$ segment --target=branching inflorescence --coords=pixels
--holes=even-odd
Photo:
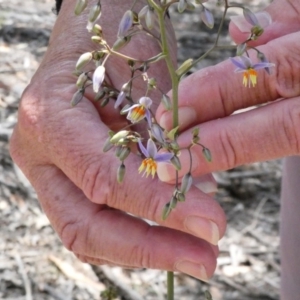
[[[170,47],[167,43],[165,21],[170,7],[176,5],[179,13],[183,13],[187,10],[199,9],[199,19],[209,28],[215,27],[213,14],[208,8],[207,1],[199,0],[145,0],[146,5],[140,11],[135,11],[136,1],[132,1],[132,6],[125,11],[119,23],[119,28],[114,44],[110,46],[105,39],[105,33],[97,22],[101,15],[101,2],[92,0],[88,7],[88,0],[77,0],[74,14],[79,15],[89,7],[87,30],[92,34],[91,39],[95,44],[95,49],[81,55],[76,65],[75,74],[78,78],[76,83],[78,90],[72,98],[71,105],[75,106],[81,101],[87,89],[92,89],[95,95],[95,101],[101,101],[101,106],[107,105],[110,101],[114,101],[114,108],[127,118],[128,126],[117,132],[110,131],[104,147],[104,152],[114,149],[116,157],[120,160],[120,165],[117,171],[117,181],[121,183],[124,178],[126,169],[125,164],[127,157],[131,154],[132,144],[137,144],[139,151],[139,155],[144,157],[138,170],[142,176],[155,176],[157,168],[157,163],[163,162],[173,164],[177,179],[175,183],[174,194],[169,196],[171,200],[165,205],[161,218],[166,219],[179,202],[185,201],[186,195],[192,184],[193,180],[191,173],[192,163],[191,148],[195,146],[202,147],[202,152],[205,159],[210,163],[212,156],[208,148],[200,143],[199,128],[191,129],[191,142],[186,148],[190,154],[190,168],[180,181],[178,172],[181,168],[180,159],[180,147],[177,140],[179,135],[178,108],[178,85],[185,74],[201,60],[205,59],[214,49],[231,48],[236,49],[237,58],[230,58],[236,68],[235,72],[243,72],[242,84],[246,87],[254,87],[257,83],[257,70],[264,69],[270,74],[270,67],[275,66],[268,61],[264,54],[256,48],[249,46],[249,42],[257,39],[264,33],[264,28],[271,24],[271,17],[266,12],[255,14],[248,9],[235,3],[231,5],[228,0],[219,0],[217,4],[223,4],[223,15],[214,45],[199,58],[187,60],[178,68],[173,64],[170,53]],[[173,129],[168,131],[160,126],[154,116],[152,105],[151,92],[155,89],[160,91],[155,78],[150,78],[147,71],[151,68],[155,68],[155,64],[161,60],[165,60],[172,84],[171,97],[161,91],[161,102],[166,109],[173,111]],[[228,10],[233,7],[243,10],[244,19],[240,18],[234,22],[249,34],[247,39],[239,45],[219,45],[219,39]],[[161,52],[143,61],[123,54],[121,50],[130,42],[132,37],[138,34],[144,34],[151,37],[159,45]],[[126,61],[132,77],[124,80],[124,84],[120,90],[110,85],[106,79],[106,62],[114,55]],[[133,96],[133,82],[138,78],[143,78],[145,86],[145,95],[137,100]],[[136,131],[134,125],[143,121],[147,127],[147,134]],[[258,62],[253,63],[248,50],[255,50]],[[85,71],[92,62],[95,66],[92,71]],[[155,24],[159,24],[159,34],[153,31]]]

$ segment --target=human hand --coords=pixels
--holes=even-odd
[[[76,90],[72,73],[79,54],[90,50],[92,45],[85,31],[85,18],[73,16],[74,0],[64,0],[62,8],[52,34],[49,48],[41,65],[22,98],[19,111],[19,119],[11,140],[11,155],[31,182],[37,193],[41,204],[52,225],[57,232],[65,246],[83,261],[95,264],[110,264],[128,267],[140,267],[182,271],[198,278],[205,280],[212,275],[216,264],[217,248],[208,243],[216,244],[225,231],[225,219],[222,209],[213,199],[196,188],[190,190],[185,204],[175,209],[164,223],[161,218],[162,209],[173,193],[173,187],[159,181],[142,178],[136,173],[141,161],[132,155],[126,161],[128,175],[120,186],[116,181],[116,173],[118,162],[112,153],[103,154],[102,150],[109,128],[123,127],[124,121],[110,106],[103,108],[93,102],[89,94],[74,108],[70,108],[70,100]],[[130,1],[102,1],[103,13],[103,27],[108,33],[108,37],[116,35],[118,23],[114,20],[119,20]],[[122,85],[127,71],[117,59],[106,66],[109,70],[109,79],[117,88]],[[154,74],[164,89],[170,88],[169,83],[163,76],[164,72],[160,70]],[[158,49],[147,45],[146,49],[138,54],[147,57]],[[149,226],[142,218],[154,221],[160,226]],[[134,45],[135,49],[143,49],[142,40]],[[128,52],[135,50],[128,45]]]
[[[262,70],[258,74],[258,82],[255,88],[244,87],[242,83],[242,75],[233,73],[235,68],[229,60],[212,67],[201,70],[188,77],[181,83],[179,92],[181,124],[182,135],[179,139],[181,146],[186,146],[189,142],[191,135],[190,127],[200,125],[200,134],[201,140],[211,151],[213,159],[209,164],[203,160],[201,151],[196,146],[192,148],[193,162],[194,169],[192,173],[195,177],[209,172],[230,169],[236,166],[253,162],[300,154],[300,135],[299,131],[300,121],[299,115],[300,85],[300,22],[299,15],[300,9],[297,1],[284,1],[276,0],[266,9],[272,17],[273,22],[259,39],[251,44],[258,47],[275,66],[269,75]],[[170,128],[172,123],[170,113],[165,111],[163,107],[159,107],[156,116],[163,127]],[[173,175],[169,170],[168,166],[161,166],[158,171],[160,179],[167,182],[174,180]],[[240,43],[247,39],[247,34],[241,33],[235,25],[231,23],[231,33],[234,40]],[[189,160],[189,154],[182,151],[181,157],[182,165]],[[239,109],[248,109],[238,114],[232,114]],[[259,105],[260,107],[250,110],[248,108]],[[184,174],[187,170],[183,168],[180,175]],[[254,60],[256,53],[252,53]]]

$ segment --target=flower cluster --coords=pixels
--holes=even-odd
[[[160,87],[155,78],[149,78],[148,69],[154,67],[155,63],[163,59],[167,61],[170,76],[173,82],[172,91],[173,89],[172,100],[166,93],[161,92],[161,102],[167,110],[173,110],[173,115],[178,116],[178,84],[187,72],[209,53],[209,51],[196,60],[188,59],[178,68],[170,64],[170,51],[166,38],[165,17],[168,13],[170,6],[176,5],[179,13],[183,13],[187,10],[199,9],[199,19],[210,29],[215,26],[214,16],[205,0],[163,0],[159,1],[147,0],[147,5],[138,11],[134,10],[136,1],[133,1],[132,7],[125,12],[120,20],[115,42],[111,46],[107,43],[101,27],[97,24],[102,12],[100,0],[96,0],[93,5],[88,6],[88,0],[77,0],[75,10],[77,16],[89,7],[87,29],[92,34],[91,39],[95,44],[95,49],[81,55],[78,60],[75,73],[78,77],[77,82],[78,91],[74,94],[71,104],[75,107],[81,100],[86,90],[91,87],[95,95],[95,101],[101,101],[101,106],[107,105],[110,101],[114,101],[113,106],[120,114],[125,116],[129,125],[117,132],[110,132],[103,151],[115,151],[116,158],[120,160],[120,165],[117,171],[117,182],[123,182],[126,171],[126,159],[134,153],[130,150],[135,146],[139,151],[139,156],[143,158],[137,171],[143,175],[154,178],[157,170],[157,164],[161,162],[173,164],[175,173],[181,169],[179,156],[182,149],[178,144],[178,121],[174,121],[174,128],[168,132],[158,124],[152,111],[152,103],[151,94],[154,89],[161,91]],[[245,32],[245,26],[249,35],[244,42],[236,46],[237,58],[229,58],[236,67],[235,73],[243,72],[243,86],[248,87],[256,87],[258,70],[264,69],[269,73],[274,64],[268,62],[264,54],[257,49],[249,47],[249,42],[258,38],[263,34],[265,28],[271,24],[271,18],[267,13],[255,14],[246,8],[236,6],[243,9],[243,18],[233,19]],[[153,42],[158,44],[161,48],[161,52],[143,61],[123,54],[120,50],[126,46],[135,34],[143,34],[153,37]],[[124,79],[121,87],[110,86],[106,78],[106,62],[114,55],[126,61],[130,71],[131,77]],[[174,191],[170,201],[166,205],[163,212],[163,220],[167,217],[176,204],[185,200],[185,195],[191,187],[193,180],[191,172],[192,166],[192,157],[190,154],[190,167],[188,172],[180,179],[177,173]],[[209,149],[200,143],[199,129],[192,129],[190,144],[184,148],[190,152],[192,147],[196,146],[201,147],[204,158],[210,162],[212,158]],[[133,84],[136,78],[143,78],[145,85],[145,94],[137,99],[133,95]],[[137,123],[143,123],[147,129],[140,133],[134,129]],[[256,51],[259,62],[253,63],[250,57],[249,51]],[[219,36],[224,22],[221,22],[214,47],[223,47],[219,43]],[[224,1],[225,13],[233,6]],[[91,62],[95,65],[94,72],[90,71]],[[158,23],[160,34],[154,28]]]

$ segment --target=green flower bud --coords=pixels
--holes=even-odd
[[[204,148],[203,147],[202,152],[205,158],[208,162],[211,162],[212,160],[212,158],[210,150],[208,148]]]
[[[94,101],[98,101],[103,99],[106,94],[106,93],[103,89],[99,91],[98,91],[94,98]]]
[[[188,0],[179,0],[178,7],[178,11],[179,13],[183,13],[185,9],[186,9],[188,4],[187,1]]]
[[[76,84],[77,87],[81,89],[82,88],[83,88],[88,79],[88,77],[86,73],[82,73],[78,78]]]
[[[178,201],[176,196],[173,196],[170,202],[170,205],[171,209],[175,209]]]
[[[174,155],[171,159],[172,160],[170,160],[173,165],[176,169],[177,171],[181,170],[181,163],[178,157],[179,156]]]
[[[102,37],[103,33],[102,28],[99,24],[94,24],[92,31],[93,33],[101,37]]]
[[[193,59],[187,59],[187,60],[183,62],[181,66],[176,70],[176,74],[180,77],[186,73],[191,67],[193,63]]]
[[[126,45],[130,42],[131,38],[130,36],[125,36],[127,37],[122,37],[117,39],[117,40],[114,44],[112,48],[115,51],[117,51]]]
[[[111,137],[110,142],[113,144],[119,144],[121,141],[121,144],[124,140],[129,135],[130,131],[124,130],[122,130],[115,134]]]
[[[87,0],[77,0],[75,7],[75,11],[74,9],[75,15],[79,16],[77,15],[79,15],[83,12],[87,5]]]
[[[74,107],[82,100],[84,92],[84,89],[81,89],[77,91],[73,96],[71,102],[71,106]]]
[[[170,213],[172,209],[170,203],[167,203],[164,207],[162,213],[162,220],[166,220]]]
[[[91,61],[93,56],[91,52],[87,52],[87,53],[82,54],[79,58],[76,64],[76,69],[77,71],[82,69],[83,68]]]
[[[118,183],[122,183],[124,179],[125,175],[126,169],[125,165],[122,163],[119,167],[117,171],[117,179]]]
[[[166,110],[170,110],[172,109],[172,105],[170,97],[164,94],[163,95],[161,101],[161,102],[165,108]]]
[[[101,13],[101,6],[99,2],[91,8],[89,13],[88,20],[88,21],[92,23],[94,22],[100,17]]]
[[[120,160],[123,161],[128,157],[131,152],[131,149],[128,147],[122,147],[121,151],[118,157],[119,157]]]
[[[181,191],[177,191],[177,198],[179,202],[185,202],[185,196]]]
[[[182,179],[180,190],[183,194],[186,194],[187,192],[190,188],[193,182],[193,180],[190,172],[186,174],[185,174],[183,178]]]
[[[103,151],[104,153],[108,151],[113,148],[114,145],[110,142],[111,137],[109,137],[105,142],[103,147]]]
[[[247,47],[247,44],[245,43],[241,43],[243,44],[239,44],[237,47],[236,51],[236,55],[239,56],[243,55]]]

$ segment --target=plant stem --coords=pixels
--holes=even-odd
[[[169,271],[167,273],[167,300],[174,300],[174,273]]]

